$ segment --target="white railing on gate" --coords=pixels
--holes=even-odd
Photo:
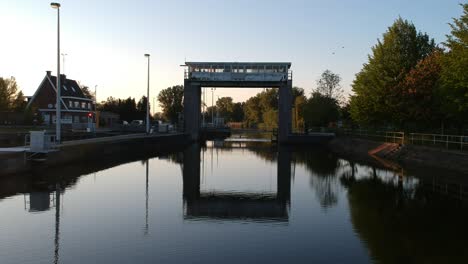
[[[435,134],[409,133],[409,139],[411,144],[432,145],[441,145],[448,149],[452,146],[458,148],[463,151],[464,149],[468,151],[468,136],[453,135]]]

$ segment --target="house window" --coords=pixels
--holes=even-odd
[[[63,86],[64,90],[67,91],[68,91],[66,86],[64,84]]]
[[[76,91],[73,86],[71,87],[73,92],[77,92]]]
[[[72,108],[73,108],[73,102],[71,100],[67,102],[69,102],[69,107]]]
[[[88,109],[92,110],[91,109],[91,103],[88,103]]]
[[[75,108],[79,108],[79,102],[77,101],[74,102]]]
[[[85,109],[86,107],[86,103],[84,102],[81,103],[81,108]]]

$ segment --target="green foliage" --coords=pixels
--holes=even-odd
[[[399,18],[394,23],[383,35],[383,40],[378,42],[372,49],[372,55],[369,56],[368,61],[357,75],[352,86],[355,95],[351,97],[351,104],[350,109],[352,118],[359,123],[368,124],[382,124],[388,121],[392,123],[400,123],[403,121],[398,119],[398,115],[399,103],[402,99],[402,95],[396,88],[402,80],[404,80],[408,72],[422,59],[432,52],[435,48],[434,39],[429,39],[428,35],[417,31],[414,25],[406,20]]]
[[[451,30],[451,35],[447,36],[447,40],[444,45],[450,50],[442,58],[442,68],[441,79],[442,83],[441,92],[445,99],[442,104],[443,111],[447,113],[447,117],[453,122],[460,124],[466,124],[468,121],[468,4],[462,4],[463,14],[460,18],[456,19],[450,24]]]
[[[242,122],[244,119],[244,103],[238,102],[239,103],[234,103],[233,107],[233,111],[231,117],[231,121],[234,122]]]
[[[309,126],[328,126],[332,122],[336,122],[339,117],[339,106],[337,100],[333,98],[324,95],[318,92],[314,92],[307,102],[304,107],[304,122]]]
[[[158,100],[162,110],[163,117],[167,120],[173,123],[177,122],[179,113],[183,113],[183,105],[184,85],[177,85],[175,86],[169,87],[161,91],[158,96]]]
[[[245,102],[244,109],[244,121],[247,127],[255,127],[260,123],[262,122],[262,111],[259,103],[260,101],[258,94],[255,96],[250,98]]]
[[[229,122],[232,121],[232,114],[234,110],[234,105],[232,97],[220,97],[216,102],[216,106],[217,114],[218,112],[220,118],[224,118],[225,122]]]
[[[262,116],[263,122],[261,128],[269,130],[278,128],[278,110],[272,108],[265,111],[263,111]]]

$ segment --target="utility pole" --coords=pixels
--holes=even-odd
[[[148,59],[148,68],[147,85],[147,91],[146,114],[146,133],[149,134],[150,130],[150,125],[149,110],[149,98],[150,80],[150,54],[145,54],[145,58],[146,56]]]
[[[62,62],[63,74],[65,74],[65,56],[69,55],[65,53],[61,53],[62,57]]]
[[[60,6],[62,6],[58,3],[54,3],[54,2],[50,4],[52,8],[57,9],[57,69],[56,90],[56,139],[57,143],[61,143],[61,92],[60,77],[61,79],[60,72]]]
[[[213,122],[211,122],[214,127],[214,90],[215,90],[217,89],[212,87],[211,89],[212,93],[212,119],[211,121]]]

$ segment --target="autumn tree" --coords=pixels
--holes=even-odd
[[[433,126],[433,123],[439,123],[443,117],[441,115],[440,102],[438,94],[438,88],[441,70],[441,62],[442,52],[437,50],[423,59],[412,69],[409,72],[401,82],[395,89],[401,93],[401,100],[394,105],[396,110],[394,114],[395,120],[399,120],[402,127],[409,128],[425,127],[426,128]]]
[[[351,98],[350,105],[352,118],[359,123],[366,124],[400,123],[402,120],[396,120],[395,112],[399,109],[398,103],[402,100],[402,96],[397,87],[405,78],[408,73],[420,60],[424,58],[434,50],[435,46],[434,40],[430,39],[428,35],[417,31],[414,24],[399,17],[388,30],[383,35],[383,39],[379,41],[372,49],[372,53],[369,57],[362,70],[357,74],[352,86],[354,94]]]

